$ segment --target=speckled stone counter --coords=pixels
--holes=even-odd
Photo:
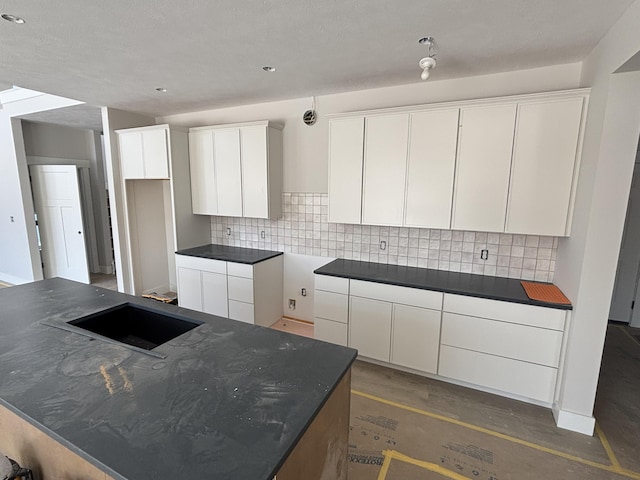
[[[113,477],[120,479],[272,479],[354,361],[355,350],[213,316],[60,279],[52,279],[0,290],[0,403]],[[52,326],[127,303],[189,319],[202,325],[154,349],[156,356]]]
[[[519,280],[515,279],[454,272],[440,270],[374,263],[342,259],[338,259],[315,270],[314,273],[319,274],[423,289],[510,302],[534,305],[566,310],[572,309],[571,305],[564,305],[541,302],[529,299]]]
[[[239,263],[248,264],[254,264],[283,254],[283,252],[254,249],[213,244],[209,244],[175,252],[177,254]]]

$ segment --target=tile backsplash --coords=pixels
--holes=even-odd
[[[211,217],[212,243],[295,253],[446,270],[541,281],[553,281],[558,239],[554,237],[416,228],[341,224],[328,223],[328,194],[298,193],[283,193],[283,218],[275,220],[229,217]],[[481,259],[481,250],[488,250],[487,260]]]

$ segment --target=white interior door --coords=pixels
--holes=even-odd
[[[632,305],[636,296],[640,263],[640,169],[637,162],[634,170],[621,247],[609,316],[611,320],[626,322],[632,320],[632,313],[636,310],[640,310],[640,304],[632,310]],[[632,326],[640,326],[640,311],[638,311],[632,324]]]
[[[45,278],[60,277],[85,283],[90,283],[79,187],[76,166],[72,165],[32,165],[30,168],[35,207],[37,211]]]

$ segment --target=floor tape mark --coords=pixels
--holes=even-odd
[[[427,470],[436,473],[453,480],[468,480],[468,478],[434,463],[418,460],[393,450],[384,450],[383,453],[385,457],[385,461],[378,477],[378,480],[385,480],[392,459],[404,462]]]
[[[598,424],[596,422],[595,430],[609,458],[613,466],[618,469],[622,470],[622,468],[614,453],[612,448],[606,437]]]
[[[351,390],[352,394],[398,408],[432,418],[473,430],[514,443],[541,451],[556,456],[602,470],[611,472],[636,480],[640,480],[640,474],[632,471],[621,468],[620,464],[614,465],[606,465],[563,452],[546,447],[514,437],[448,417],[405,405],[357,390]],[[384,479],[384,477],[379,477],[378,480]],[[602,440],[603,437],[598,436]],[[603,443],[603,448],[606,448]]]

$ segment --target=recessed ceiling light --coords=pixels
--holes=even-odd
[[[24,24],[25,20],[23,18],[10,14],[3,14],[1,15],[0,15],[3,19],[13,23],[20,24]]]
[[[155,89],[157,92],[163,93],[166,93],[167,91],[167,89],[162,87],[159,87]]]
[[[276,71],[276,68],[272,66],[263,66],[262,69],[267,72],[272,73]]]

